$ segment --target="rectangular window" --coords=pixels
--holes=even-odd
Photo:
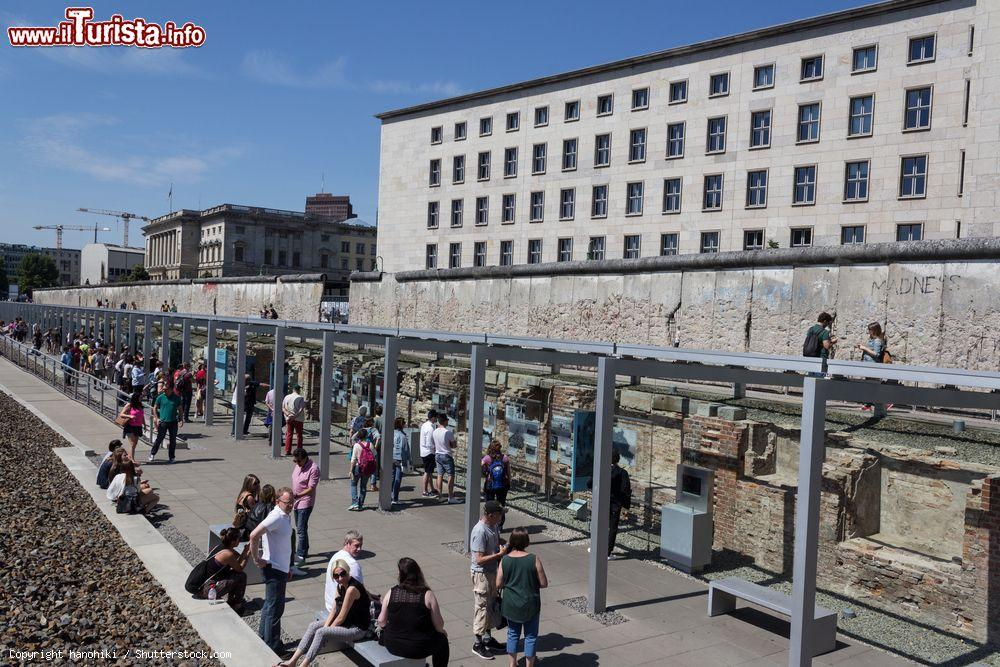
[[[681,178],[676,177],[674,178],[664,179],[663,184],[664,189],[663,196],[663,213],[676,214],[681,212]]]
[[[292,256],[292,267],[299,267],[301,264],[301,253],[298,251],[293,251]]]
[[[874,95],[863,95],[865,96],[851,97],[849,105],[849,124],[848,137],[856,137],[871,136],[873,127],[873,115]]]
[[[595,148],[594,167],[605,167],[610,165],[611,161],[611,134],[603,134],[595,136]]]
[[[763,110],[761,111],[752,112],[751,119],[751,127],[750,148],[766,148],[770,146],[771,121],[771,110]]]
[[[484,117],[480,119],[479,126],[479,132],[480,136],[488,136],[492,134],[492,117]]]
[[[449,243],[449,268],[460,268],[461,264],[461,243]]]
[[[660,235],[660,256],[678,255],[678,234],[674,233],[666,233]]]
[[[513,263],[513,241],[511,240],[500,241],[499,264],[501,266],[511,266]]]
[[[487,245],[486,241],[474,242],[473,265],[475,267],[483,267],[486,265]]]
[[[841,230],[841,245],[852,245],[865,243],[865,226],[861,225],[856,226],[844,226]]]
[[[897,225],[896,241],[917,241],[922,239],[922,223],[917,223],[913,224],[901,224]]]
[[[867,46],[857,47],[853,49],[852,58],[852,74],[874,71],[877,66],[877,45],[869,45]]]
[[[901,158],[901,164],[899,198],[921,198],[926,196],[927,164],[927,155],[920,155],[916,156],[905,156]]]
[[[599,96],[597,102],[597,115],[600,116],[609,115],[613,113],[613,95],[608,94]]]
[[[441,163],[440,159],[434,159],[430,161],[429,174],[429,186],[439,186],[441,177]]]
[[[719,252],[719,232],[715,231],[711,232],[702,232],[700,236],[700,253],[715,253]]]
[[[433,201],[428,203],[427,218],[427,229],[436,229],[439,225],[439,202]]]
[[[502,223],[513,223],[515,219],[516,205],[516,198],[515,194],[504,194],[502,198]]]
[[[569,188],[560,190],[560,207],[559,216],[560,220],[572,220],[575,215],[575,188]]]
[[[767,64],[754,67],[753,84],[754,90],[768,89],[774,87],[774,78],[775,68],[774,64]]]
[[[960,152],[959,177],[958,191],[957,194],[960,198],[964,193],[964,184],[965,176],[964,176],[966,160],[966,152],[963,148]]]
[[[677,81],[669,83],[669,104],[679,104],[684,103],[688,100],[687,89],[687,79],[682,81]]]
[[[348,270],[349,268],[349,259],[347,258],[341,258],[341,269],[344,270]],[[434,267],[427,267],[430,268],[436,268]]]
[[[530,201],[529,222],[542,222],[544,218],[544,191],[536,191],[531,193],[530,194]]]
[[[477,170],[477,179],[480,181],[485,181],[490,179],[490,173],[491,153],[488,151],[478,153]]]
[[[244,247],[240,245],[234,246],[234,260],[237,262],[244,262]],[[327,255],[323,254],[321,257],[321,261],[322,267],[326,268],[327,259]],[[116,271],[113,268],[112,271]]]
[[[511,147],[504,150],[504,178],[512,178],[517,176],[517,147]]]
[[[905,99],[904,131],[919,130],[926,130],[930,128],[931,120],[932,90],[930,86],[906,90]]]
[[[629,162],[633,163],[638,162],[644,162],[646,155],[646,129],[635,129],[630,131],[629,158]]]
[[[535,108],[534,113],[534,123],[535,127],[548,126],[549,110],[548,105]]]
[[[603,218],[607,216],[608,210],[608,185],[593,186],[592,193],[592,218]]]
[[[441,126],[431,127],[431,144],[437,144],[442,143],[443,132]]]
[[[709,118],[707,124],[706,153],[721,153],[726,151],[726,125],[727,117],[723,117]]]
[[[743,250],[748,251],[764,249],[764,230],[757,229],[755,230],[745,230],[743,237]]]
[[[544,174],[546,170],[547,154],[547,145],[545,142],[540,144],[534,144],[532,152],[532,174]]]
[[[557,261],[564,262],[572,261],[573,247],[573,238],[560,238],[558,241],[558,248]]]
[[[563,141],[562,168],[563,171],[575,170],[577,167],[577,152],[578,140],[574,138],[575,139],[568,139]]]
[[[356,253],[356,254],[363,255],[365,252],[365,244],[363,243],[356,243],[355,249]]]
[[[821,106],[819,102],[814,103],[804,104],[799,105],[798,114],[798,119],[797,142],[802,143],[815,142],[819,141],[820,135],[820,120]]]
[[[812,228],[792,228],[790,231],[790,247],[808,247],[812,245]]]
[[[823,55],[819,55],[801,59],[800,82],[815,81],[823,78]]]
[[[667,150],[666,157],[671,160],[684,157],[685,122],[679,122],[677,123],[672,123],[667,126]]]
[[[577,100],[566,102],[564,108],[564,122],[570,122],[579,120],[580,108],[580,102]]]
[[[605,237],[601,236],[589,237],[587,259],[593,261],[599,261],[604,259],[605,243]]]
[[[641,235],[626,235],[624,239],[623,259],[639,259],[641,252]]]
[[[643,211],[643,202],[644,182],[639,182],[627,183],[627,204],[626,215],[641,215]]]
[[[343,241],[341,244],[341,253],[346,254],[350,253],[350,242],[348,241]],[[436,202],[433,203],[436,204]]]
[[[862,201],[867,201],[868,195],[869,171],[869,160],[847,162],[845,166],[845,181],[844,200],[849,202]]]
[[[542,255],[542,239],[532,239],[528,241],[527,264],[536,264],[541,263]]]
[[[476,212],[475,225],[488,225],[489,200],[487,196],[481,196],[476,198]]]
[[[815,204],[816,184],[816,165],[796,166],[794,172],[793,195],[793,205],[810,205]]]
[[[716,174],[714,175],[706,175],[704,178],[703,210],[707,211],[722,210],[723,180],[723,174]]]
[[[466,122],[457,122],[454,126],[454,140],[458,141],[466,139],[467,127]]]
[[[464,182],[464,178],[465,156],[454,156],[453,161],[453,184],[459,184]]]
[[[967,54],[972,57],[974,48],[975,38],[975,26],[970,24],[969,28],[968,43],[968,49]]]
[[[461,227],[463,223],[463,217],[464,199],[453,199],[451,203],[451,227]]]
[[[908,64],[915,64],[934,61],[935,57],[935,34],[927,35],[910,38],[909,42],[908,57]]]
[[[962,123],[963,127],[967,126],[968,124],[970,105],[971,85],[971,80],[965,78],[963,106],[963,119]]]
[[[437,269],[437,251],[438,249],[436,244],[427,244],[425,252],[425,267],[428,269]]]
[[[710,75],[709,97],[715,97],[724,96],[729,94],[729,72]]]
[[[632,111],[647,109],[649,104],[649,88],[640,88],[632,91]]]
[[[265,249],[264,258],[264,262],[267,267],[273,265],[273,253],[272,249],[267,248],[269,249]]]
[[[767,200],[767,182],[768,174],[767,170],[756,170],[748,172],[747,179],[746,208],[762,208],[766,206]]]
[[[519,130],[519,112],[509,112],[506,116],[506,132],[512,132]]]

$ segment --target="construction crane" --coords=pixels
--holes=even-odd
[[[94,242],[97,243],[97,234],[101,231],[112,231],[107,227],[100,227],[95,224],[94,226],[81,226],[65,225],[43,226],[34,226],[34,230],[39,230],[52,229],[56,230],[57,249],[62,249],[62,236],[64,230],[81,231],[94,231]]]
[[[118,211],[99,209],[78,208],[78,212],[92,213],[95,214],[107,215],[119,218],[123,224],[123,246],[128,248],[128,243],[129,221],[133,219],[141,220],[147,222],[151,221],[149,217],[138,215],[133,213]]]

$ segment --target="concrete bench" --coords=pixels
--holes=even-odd
[[[733,577],[710,581],[708,603],[708,616],[715,616],[733,611],[736,607],[736,599],[740,598],[750,603],[776,612],[786,616],[792,616],[792,597],[776,590]],[[816,606],[811,632],[814,649],[813,655],[819,655],[833,650],[836,646],[837,612]]]
[[[403,658],[390,653],[384,646],[373,640],[368,640],[356,643],[346,650],[351,650],[370,664],[376,667],[425,667],[426,661],[422,659],[415,659]],[[332,652],[339,649],[335,643],[326,641],[320,649],[319,654]],[[325,612],[315,612],[314,621],[324,622],[329,615]]]
[[[208,545],[206,553],[209,554],[221,543],[221,531],[232,526],[229,522],[228,523],[209,525]],[[262,583],[264,580],[262,572],[252,559],[249,559],[244,568],[248,585]],[[248,542],[241,542],[236,548],[237,553],[241,553]]]

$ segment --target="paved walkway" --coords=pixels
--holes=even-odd
[[[563,542],[543,531],[532,534],[532,549],[545,563],[551,586],[544,590],[538,651],[545,664],[588,665],[748,665],[787,665],[787,624],[752,608],[732,616],[706,617],[707,591],[705,584],[635,560],[609,562],[608,604],[627,619],[625,623],[606,627],[558,602],[586,594],[587,584],[586,550]],[[325,568],[329,556],[341,547],[345,530],[356,528],[365,534],[365,552],[361,562],[369,589],[381,593],[394,583],[397,558],[409,555],[419,562],[440,602],[451,642],[452,665],[475,665],[484,661],[472,654],[472,593],[467,558],[445,545],[462,541],[462,507],[418,502],[389,515],[377,511],[349,512],[346,448],[336,448],[330,460],[334,478],[319,485],[317,507],[310,520],[311,555],[304,569],[309,573],[290,582],[283,629],[297,639],[323,604]],[[229,437],[227,418],[211,429],[196,423],[183,427],[191,449],[178,451],[176,464],[158,463],[144,466],[145,475],[158,490],[170,516],[169,522],[204,550],[208,525],[228,521],[244,475],[251,472],[277,487],[289,484],[293,465],[289,458],[272,461],[262,427],[255,423],[250,439],[237,442]],[[0,360],[0,383],[96,451],[105,451],[108,440],[121,436],[117,427],[4,360]],[[903,665],[905,661],[840,636],[839,649],[816,660],[816,664]],[[508,517],[505,527],[526,526],[544,529],[541,520],[513,511]],[[349,665],[354,663],[342,653],[322,655],[317,665]],[[402,498],[419,497],[419,477],[404,478]],[[263,585],[248,587],[248,597],[263,597]],[[141,444],[136,456],[143,460],[148,450]],[[315,454],[318,446],[306,439],[307,450]],[[498,656],[495,664],[506,664],[506,656]]]

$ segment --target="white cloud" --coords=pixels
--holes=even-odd
[[[171,48],[145,49],[121,46],[122,47],[58,47],[35,49],[45,58],[58,63],[83,69],[111,74],[126,73],[169,75],[199,76],[204,73],[190,62],[183,51]]]
[[[335,88],[347,90],[362,90],[378,94],[399,95],[429,94],[443,96],[459,95],[463,91],[457,83],[440,81],[420,83],[381,79],[365,82],[351,81],[347,75],[346,60],[343,56],[309,70],[298,69],[282,55],[270,50],[256,50],[246,53],[242,63],[242,73],[249,78],[266,84],[305,88]]]
[[[119,136],[105,148],[94,148],[85,143],[87,138],[94,138],[94,128],[117,125],[118,120],[112,117],[90,114],[73,115],[59,114],[36,119],[28,123],[22,145],[29,159],[40,164],[83,174],[102,181],[116,182],[145,187],[160,186],[167,182],[192,183],[202,180],[207,173],[241,156],[245,151],[239,147],[225,147],[189,153],[179,152],[163,155],[159,153],[144,154],[123,148],[132,145],[127,138]]]

